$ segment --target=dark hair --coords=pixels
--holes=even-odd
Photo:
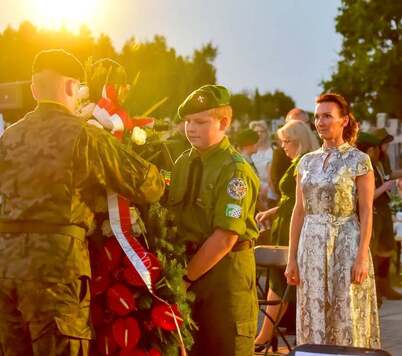
[[[334,93],[324,93],[317,97],[315,101],[317,104],[325,102],[331,102],[336,103],[338,107],[341,115],[348,117],[349,121],[343,132],[343,139],[350,144],[355,144],[357,137],[359,129],[359,124],[353,114],[350,110],[349,104],[344,97],[338,94]]]

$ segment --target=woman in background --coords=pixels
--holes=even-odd
[[[295,173],[295,169],[301,157],[306,153],[315,150],[319,147],[318,140],[308,125],[301,121],[292,120],[287,123],[281,128],[277,132],[282,147],[287,156],[293,161],[280,181],[279,186],[281,197],[278,206],[257,214],[256,219],[259,224],[262,224],[272,216],[274,216],[271,232],[271,239],[273,244],[283,246],[288,246],[289,242],[289,228],[291,215],[295,202],[295,190],[296,186]],[[267,300],[279,300],[283,294],[286,287],[286,280],[283,274],[284,271],[272,270],[269,274],[269,288]],[[272,340],[273,326],[269,319],[265,316],[263,325],[255,341],[257,351],[262,349]],[[281,307],[281,315],[278,315],[279,311],[279,305],[273,305],[267,306],[266,311],[269,316],[274,320],[282,317],[286,310],[288,303]],[[295,302],[295,290],[293,288],[286,302]]]
[[[260,181],[260,188],[258,209],[260,210],[269,208],[276,205],[277,196],[269,185],[270,179],[268,175],[270,165],[272,161],[272,157],[273,151],[271,147],[270,134],[267,123],[263,120],[258,121],[252,121],[250,124],[250,129],[254,130],[258,134],[259,138],[257,145],[257,152],[252,155],[252,160],[257,171]]]

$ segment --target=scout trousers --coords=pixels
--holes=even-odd
[[[87,356],[89,344],[92,334],[91,328],[89,324],[89,307],[90,297],[87,277],[68,283],[53,283],[41,281],[26,281],[14,279],[0,279],[0,351],[2,356]]]
[[[256,287],[256,279],[254,251],[251,247],[250,249],[228,253],[218,264],[191,286],[191,291],[195,293],[196,297],[193,309],[193,318],[198,325],[199,329],[194,335],[195,343],[190,353],[191,356],[217,355],[222,356],[254,356],[254,338],[256,334],[258,306]]]

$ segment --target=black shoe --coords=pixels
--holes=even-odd
[[[261,352],[265,350],[265,349],[269,349],[271,346],[273,352],[277,352],[278,350],[278,339],[276,335],[274,335],[271,340],[272,341],[261,344],[255,344],[254,350],[256,351],[254,352]]]
[[[261,352],[265,350],[267,346],[267,344],[255,344],[254,351],[255,352]]]

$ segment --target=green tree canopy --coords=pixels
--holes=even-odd
[[[84,63],[92,56],[93,61],[107,57],[117,61],[126,67],[128,76],[131,81],[139,75],[137,84],[130,93],[129,109],[132,114],[139,114],[161,99],[167,97],[167,101],[153,114],[161,117],[174,115],[178,106],[191,91],[204,84],[214,84],[216,80],[216,71],[214,65],[217,49],[213,44],[209,43],[194,51],[193,56],[185,57],[178,55],[174,49],[168,46],[163,36],[155,36],[151,41],[139,42],[132,38],[127,41],[120,52],[115,49],[108,35],[102,33],[97,39],[93,36],[88,28],[83,26],[77,34],[71,32],[64,28],[57,30],[38,29],[29,22],[22,22],[17,30],[8,26],[0,35],[0,82],[6,82],[30,80],[31,76],[31,66],[35,54],[41,50],[51,48],[63,48],[74,54]]]
[[[253,94],[245,92],[234,94],[233,93],[231,102],[234,112],[234,116],[244,122],[257,119],[277,119],[281,117],[285,117],[290,110],[295,107],[295,103],[292,98],[281,91],[277,90],[273,92],[267,92],[261,95],[257,88]]]
[[[353,109],[359,118],[370,118],[377,112],[386,112],[402,118],[402,2],[393,0],[342,0],[342,4],[339,10],[339,14],[336,19],[336,29],[343,37],[342,48],[340,52],[340,59],[331,79],[322,83],[325,90],[339,92],[349,99],[353,105]]]
[[[169,47],[164,36],[155,36],[151,41],[138,41],[134,36],[127,40],[120,51],[115,49],[109,36],[103,33],[96,39],[87,27],[82,26],[79,33],[74,33],[64,28],[57,30],[38,29],[29,22],[24,22],[16,29],[8,26],[0,35],[0,82],[8,82],[30,80],[31,76],[31,67],[34,56],[41,50],[51,48],[63,48],[77,56],[83,63],[87,63],[88,59],[92,57],[92,63],[103,58],[109,58],[120,63],[125,67],[129,82],[135,81],[136,85],[130,90],[126,104],[131,114],[140,114],[163,98],[167,98],[166,102],[153,113],[156,117],[173,117],[179,105],[190,92],[204,84],[216,84],[216,70],[214,64],[218,49],[211,43],[207,43],[194,51],[192,55],[186,57],[177,54],[174,48]],[[235,116],[246,122],[252,119],[267,119],[278,118],[285,115],[294,105],[294,101],[282,91],[268,92],[260,95],[257,88],[254,94],[245,92],[234,94],[232,100]],[[22,114],[18,111],[12,120],[17,119]]]

